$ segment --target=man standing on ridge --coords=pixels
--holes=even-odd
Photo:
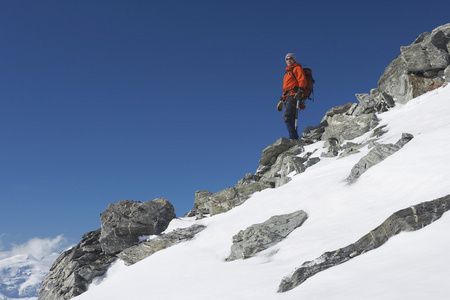
[[[304,71],[301,64],[296,62],[296,57],[295,53],[288,53],[285,57],[287,66],[283,81],[283,94],[277,107],[278,111],[283,110],[282,116],[288,130],[290,139],[297,139],[299,138],[296,125],[296,121],[298,113],[298,109],[305,109],[304,100],[304,93],[307,86],[307,82]],[[299,107],[297,107],[297,102],[299,102]]]

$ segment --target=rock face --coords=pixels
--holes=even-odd
[[[253,256],[259,252],[267,249],[280,242],[294,230],[303,224],[307,217],[307,213],[301,210],[290,214],[277,216],[272,217],[264,223],[252,225],[246,229],[241,231],[233,237],[233,244],[231,248],[231,253],[227,260],[230,261],[242,258],[245,259]]]
[[[126,265],[131,265],[159,251],[191,239],[198,233],[205,229],[207,227],[203,225],[194,225],[187,228],[177,229],[172,232],[165,234],[163,234],[153,239],[139,243],[139,244],[126,249],[117,255],[124,261]]]
[[[444,83],[442,76],[445,70],[449,65],[449,53],[448,44],[450,40],[450,24],[446,24],[435,29],[430,33],[427,32],[420,35],[412,45],[401,47],[401,54],[388,66],[378,82],[378,88],[371,91],[370,98],[374,100],[378,103],[382,102],[383,94],[393,98],[396,102],[405,103],[413,98],[438,87]]]
[[[278,292],[284,292],[292,289],[299,285],[312,276],[331,267],[341,264],[355,257],[377,248],[384,244],[392,237],[403,231],[413,231],[421,229],[426,226],[439,219],[444,213],[450,209],[450,195],[432,201],[426,202],[398,211],[391,216],[379,226],[354,243],[343,248],[325,253],[313,261],[308,261],[304,263],[289,276],[285,277],[280,284]]]
[[[167,199],[159,198],[152,201],[145,202],[141,202],[122,200],[116,203],[110,204],[106,210],[100,215],[101,225],[101,230],[100,243],[104,252],[108,254],[114,254],[134,245],[139,241],[139,237],[146,235],[155,235],[160,233],[166,229],[172,219],[176,217],[174,209],[171,203]]]
[[[327,118],[327,123],[329,124],[325,129],[321,139],[325,141],[325,147],[329,147],[329,140],[332,139],[336,140],[338,144],[340,144],[347,140],[351,140],[369,131],[374,128],[378,125],[378,120],[374,112],[369,114],[362,114],[357,116],[351,115],[344,115],[340,114],[332,116]]]
[[[161,198],[145,202],[122,200],[109,206],[101,215],[102,228],[83,235],[82,240],[77,246],[62,253],[54,263],[50,271],[42,282],[38,300],[63,300],[70,299],[86,291],[87,285],[91,283],[94,278],[104,274],[113,261],[117,260],[117,253],[134,245],[139,242],[139,236],[145,235],[158,234],[165,230],[170,222],[175,216],[173,207],[167,199]]]
[[[77,246],[62,253],[54,263],[49,272],[41,284],[41,288],[39,294],[39,300],[63,300],[70,299],[81,294],[86,291],[87,285],[92,282],[93,278],[104,274],[109,266],[116,258],[115,256],[106,254],[103,251],[99,242],[100,234],[100,229],[95,231],[90,232],[83,235],[82,240]]]

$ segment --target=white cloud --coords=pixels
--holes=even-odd
[[[5,251],[0,252],[0,259],[4,259],[6,258],[20,255],[31,256],[39,260],[55,252],[59,252],[66,246],[67,242],[63,235],[59,235],[54,238],[33,238],[23,244],[17,245],[13,244],[11,250]]]

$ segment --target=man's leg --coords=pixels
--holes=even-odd
[[[298,139],[299,137],[297,131],[295,127],[296,107],[296,101],[293,96],[286,98],[286,104],[285,104],[282,116],[288,130],[290,139]]]

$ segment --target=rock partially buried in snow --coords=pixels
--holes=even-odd
[[[126,249],[117,255],[124,261],[126,265],[131,265],[136,263],[146,258],[159,251],[175,245],[189,240],[193,238],[196,234],[200,232],[207,227],[203,225],[195,225],[185,228],[177,229],[169,233],[161,235],[153,239],[139,243],[139,244]]]
[[[439,219],[444,213],[450,209],[450,195],[423,203],[395,212],[379,226],[364,236],[356,242],[343,248],[325,253],[313,261],[308,261],[304,263],[289,276],[285,277],[280,284],[278,292],[286,292],[296,287],[314,275],[329,268],[343,263],[355,257],[377,248],[386,243],[388,239],[398,234],[403,231],[413,231],[421,229]]]
[[[395,144],[383,144],[375,146],[367,155],[360,159],[360,160],[352,169],[350,174],[347,179],[348,182],[351,183],[355,182],[359,177],[371,167],[379,163],[385,159],[399,150],[414,137],[412,134],[404,133],[399,141]]]
[[[303,224],[307,218],[307,214],[302,209],[293,213],[284,215],[274,216],[263,223],[253,225],[244,230],[242,230],[233,237],[233,244],[231,248],[231,253],[227,260],[230,261],[242,258],[248,258],[253,256],[258,253],[271,247],[278,243],[288,236],[291,232]]]

